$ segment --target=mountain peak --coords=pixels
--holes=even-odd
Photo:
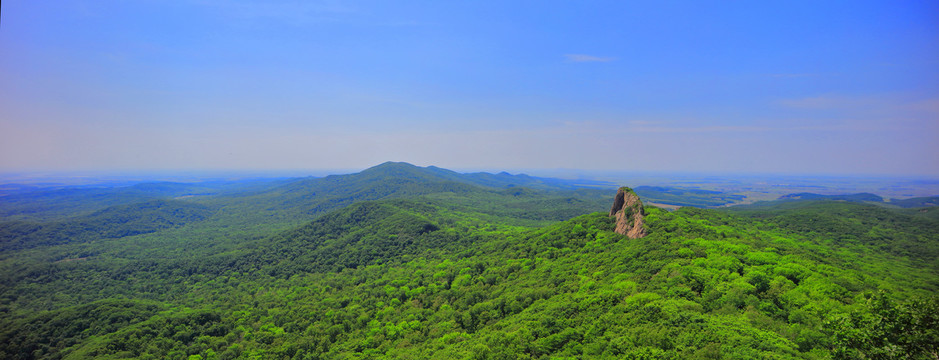
[[[393,162],[390,161],[365,169],[358,174],[369,175],[396,176],[404,176],[408,177],[419,176],[424,176],[431,175],[427,168],[420,167],[406,162]]]
[[[405,162],[401,162],[388,161],[371,167],[363,171],[374,169],[381,169],[402,168],[408,168],[410,169],[419,168],[421,167]]]

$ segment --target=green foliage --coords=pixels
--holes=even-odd
[[[603,359],[728,359],[931,358],[937,346],[937,269],[933,253],[939,237],[933,222],[899,211],[865,205],[794,202],[781,208],[734,211],[685,208],[672,212],[646,207],[647,237],[632,240],[613,232],[614,221],[605,214],[598,192],[566,189],[484,188],[465,182],[425,181],[429,171],[437,181],[446,172],[391,164],[354,178],[303,179],[241,193],[212,196],[186,202],[211,211],[204,219],[139,235],[4,250],[0,271],[0,358],[29,359],[138,358],[145,359],[321,359],[325,358],[480,359],[598,358]],[[99,223],[117,227],[117,215],[105,211]],[[325,204],[336,209],[316,216],[301,214]]]
[[[226,352],[239,336],[238,330],[231,328],[229,323],[223,322],[219,314],[211,310],[179,309],[168,315],[155,316],[150,319],[102,336],[89,339],[69,352],[63,359],[137,358],[160,359],[199,359],[212,357],[218,352]],[[258,336],[269,336],[265,331]]]
[[[68,307],[42,313],[6,324],[0,334],[0,355],[7,354],[2,358],[19,359],[58,357],[70,351],[72,347],[83,343],[96,336],[107,335],[146,320],[164,308],[161,304],[144,301],[113,299],[107,299],[78,306]]]
[[[148,202],[113,206],[88,215],[47,223],[37,223],[18,221],[0,223],[0,251],[5,251],[75,242],[85,242],[103,238],[119,238],[154,232],[164,229],[181,226],[190,222],[201,221],[210,215],[212,211],[206,206],[173,200],[156,200]]]
[[[886,252],[897,256],[913,258],[939,268],[939,242],[935,241],[935,236],[939,231],[939,222],[914,216],[910,216],[904,211],[899,211],[872,205],[829,201],[798,201],[800,202],[774,203],[727,208],[735,213],[769,221],[778,227],[795,234],[802,234],[817,242],[822,242],[841,247],[851,247],[862,246],[867,249]]]
[[[843,201],[864,203],[866,202],[877,203],[881,203],[885,200],[880,196],[869,193],[862,193],[842,195],[825,195],[810,193],[796,193],[782,196],[778,199],[783,200],[824,200]]]
[[[882,291],[869,298],[859,307],[847,314],[834,317],[826,324],[827,330],[833,334],[833,355],[835,359],[935,359],[939,353],[939,297],[913,300],[898,304]]]
[[[264,179],[262,180],[228,181],[220,182],[202,182],[193,184],[165,182],[141,183],[128,186],[121,185],[56,188],[42,188],[32,191],[20,191],[9,193],[0,192],[3,200],[0,204],[0,218],[9,220],[36,221],[50,221],[90,214],[96,211],[116,206],[177,198],[192,198],[206,196],[216,196],[267,188],[282,183],[280,179]]]
[[[930,197],[922,197],[903,199],[891,199],[889,203],[890,205],[897,206],[903,208],[911,208],[934,207],[939,206],[939,196],[934,196]]]

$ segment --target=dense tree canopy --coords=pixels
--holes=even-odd
[[[38,224],[52,241],[10,236],[25,245],[0,251],[0,358],[25,359],[141,358],[146,359],[318,359],[335,358],[474,359],[621,358],[634,359],[935,359],[938,341],[937,222],[907,212],[868,205],[829,202],[795,202],[736,211],[686,208],[673,212],[647,207],[647,237],[631,240],[613,232],[613,221],[606,213],[595,193],[564,189],[485,188],[463,182],[451,187],[416,187],[408,180],[382,182],[384,190],[355,189],[381,199],[335,190],[332,199],[355,199],[331,211],[303,217],[300,203],[302,183],[276,184],[275,194],[294,193],[278,208],[275,196],[261,191],[133,205]],[[155,226],[150,233],[116,233],[109,229],[137,228],[136,220],[161,224],[168,214],[188,221]],[[75,242],[61,232],[89,234]]]

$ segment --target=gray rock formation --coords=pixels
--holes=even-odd
[[[625,187],[621,187],[617,193],[612,207],[610,211],[610,216],[615,216],[616,222],[615,233],[623,234],[632,239],[641,238],[647,235],[644,225],[644,211],[642,203],[639,197],[631,188]]]

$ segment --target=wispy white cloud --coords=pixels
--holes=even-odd
[[[848,96],[837,94],[828,94],[818,96],[798,98],[781,99],[776,101],[777,104],[788,108],[810,110],[824,110],[841,111],[852,115],[852,117],[879,118],[890,117],[888,118],[904,117],[910,119],[935,119],[936,114],[939,110],[939,98],[932,98],[912,97],[908,95],[896,94]]]
[[[767,76],[775,78],[801,78],[818,77],[823,76],[826,74],[810,73],[776,73],[774,74],[767,74]]]
[[[711,121],[702,123],[701,120],[689,119],[676,119],[674,120],[630,120],[619,122],[589,121],[567,121],[556,127],[546,127],[538,129],[529,129],[525,131],[540,131],[553,133],[604,134],[634,134],[638,133],[653,134],[712,134],[716,135],[742,133],[830,132],[860,132],[893,130],[897,126],[884,126],[880,124],[851,120],[825,121],[821,122],[813,119],[789,119],[784,121],[760,119],[754,121],[759,125],[736,125]]]
[[[865,103],[864,99],[848,97],[836,95],[823,95],[819,96],[787,99],[782,99],[776,102],[786,107],[797,108],[801,108],[818,109],[829,108],[850,107]]]
[[[565,54],[565,58],[570,62],[609,62],[617,60],[613,57],[602,57],[580,54]]]
[[[757,126],[707,126],[685,127],[648,126],[639,126],[626,129],[626,131],[646,133],[716,133],[739,132],[761,132],[781,130],[777,128]]]
[[[659,125],[663,123],[660,121],[640,120],[632,120],[628,121],[629,124],[635,126],[642,126]]]

